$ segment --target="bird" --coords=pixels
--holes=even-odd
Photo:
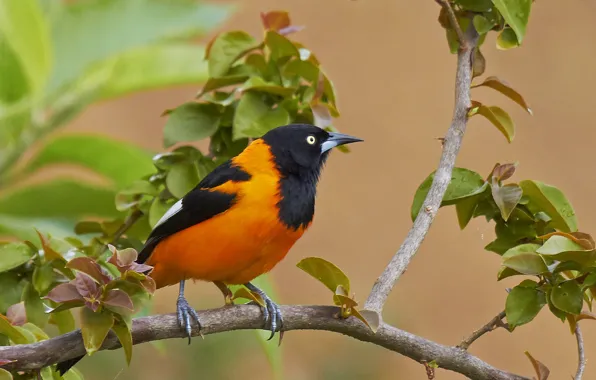
[[[250,282],[257,277],[268,272],[285,257],[290,249],[311,225],[314,217],[317,187],[322,169],[332,148],[364,140],[343,133],[329,132],[311,124],[289,124],[272,129],[260,137],[253,140],[241,153],[218,166],[201,180],[196,186],[169,208],[156,224],[139,253],[137,261],[153,267],[150,273],[158,288],[179,284],[176,312],[178,324],[185,332],[190,342],[194,324],[200,333],[201,325],[199,314],[189,304],[184,295],[186,281],[190,279],[214,283],[223,294],[227,305],[231,302],[232,294],[227,285],[243,285],[261,298],[264,327],[271,331],[270,340],[284,324],[279,306],[263,291]],[[62,375],[81,358],[75,358],[58,364],[57,369]]]

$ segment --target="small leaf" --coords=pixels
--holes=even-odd
[[[491,0],[456,0],[455,2],[465,9],[470,11],[477,12],[486,12],[491,9],[493,5]]]
[[[462,168],[453,168],[452,177],[442,202],[442,206],[456,203],[462,199],[478,194],[484,191],[485,187],[485,181],[477,172]],[[411,208],[411,214],[412,220],[415,220],[431,187],[434,177],[435,172],[433,172],[423,181],[416,191]]]
[[[525,351],[525,355],[528,357],[532,364],[534,368],[537,375],[537,379],[535,380],[547,380],[549,376],[550,372],[550,371],[544,364],[532,357],[532,355],[527,351]]]
[[[291,23],[290,18],[288,12],[284,11],[272,11],[265,13],[261,11],[261,19],[265,30],[271,30],[278,31],[281,29],[287,28]]]
[[[474,16],[473,20],[473,24],[476,30],[479,34],[484,34],[488,32],[495,26],[495,22],[490,21],[485,17],[479,14]]]
[[[75,329],[75,321],[73,316],[71,310],[65,310],[60,312],[50,313],[50,323],[55,324],[58,329],[60,334],[65,334]]]
[[[89,276],[81,272],[77,272],[75,276],[75,280],[73,282],[78,292],[83,298],[88,299],[94,298],[98,297],[102,290],[98,287],[96,282]]]
[[[157,197],[152,201],[149,213],[149,222],[151,227],[154,228],[157,223],[165,213],[169,210],[172,205],[171,203],[167,203],[163,200]]]
[[[128,325],[122,322],[117,321],[113,324],[112,329],[118,338],[123,348],[125,355],[127,364],[130,365],[131,360],[132,356],[132,348],[133,344],[132,341],[132,337],[130,329]]]
[[[509,184],[501,187],[498,183],[493,183],[491,186],[492,195],[494,200],[498,207],[501,212],[501,215],[504,221],[508,220],[510,215],[518,204],[523,194],[522,189],[518,185],[514,184]]]
[[[49,263],[45,263],[35,267],[32,278],[32,280],[35,290],[40,294],[45,294],[55,281],[55,274],[53,266]]]
[[[0,334],[7,336],[10,340],[16,344],[27,344],[28,340],[26,336],[22,333],[22,331],[11,325],[11,323],[4,316],[0,315]]]
[[[275,31],[270,30],[266,32],[265,41],[266,46],[270,49],[271,53],[271,57],[274,61],[284,57],[294,56],[299,57],[300,55],[298,48],[289,39]]]
[[[235,291],[233,295],[232,300],[235,300],[239,298],[243,298],[255,302],[263,307],[265,307],[265,303],[263,299],[257,294],[256,294],[251,291],[250,291],[244,287],[240,287]]]
[[[195,164],[186,162],[181,162],[183,163],[174,164],[171,168],[166,178],[166,185],[169,191],[177,198],[181,198],[191,190],[199,183],[200,179],[198,170]]]
[[[229,76],[217,77],[211,77],[205,84],[201,90],[197,95],[197,98],[202,96],[208,92],[244,82],[250,77],[246,75],[227,75]]]
[[[506,137],[508,142],[511,143],[514,138],[515,134],[515,125],[513,121],[509,115],[504,110],[499,107],[495,106],[486,106],[480,103],[473,101],[473,109],[475,109],[475,112],[485,117]]]
[[[577,222],[574,209],[563,193],[557,188],[538,181],[530,180],[524,180],[519,183],[524,192],[524,196],[527,196],[529,200],[526,206],[534,215],[540,212],[544,212],[552,219],[549,224],[554,228],[564,232],[573,232],[577,231]]]
[[[478,206],[479,201],[482,195],[483,194],[478,194],[460,200],[455,204],[458,221],[461,231],[465,228],[473,217]]]
[[[336,266],[332,263],[321,258],[315,257],[309,257],[301,260],[296,266],[301,269],[324,284],[327,288],[333,292],[336,292],[337,287],[341,285],[348,294],[350,290],[350,282],[348,277]]]
[[[217,129],[221,118],[221,114],[216,105],[200,103],[188,102],[174,109],[169,115],[163,130],[164,138],[164,146],[167,148],[179,142],[192,142],[201,140],[211,136]]]
[[[237,107],[233,122],[233,139],[235,140],[246,137],[252,138],[256,138],[260,137],[270,130],[277,127],[290,123],[290,116],[286,110],[280,107],[272,109],[265,103],[261,95],[257,93],[247,92],[242,96]]]
[[[45,312],[45,307],[41,299],[39,294],[31,283],[28,283],[23,292],[22,298],[24,302],[25,307],[27,316],[27,321],[35,324],[43,328],[47,323],[49,316]]]
[[[510,163],[506,164],[496,164],[492,172],[491,171],[491,176],[495,178],[495,180],[500,181],[504,181],[511,178],[516,171],[517,163]]]
[[[35,252],[31,250],[27,244],[15,242],[11,242],[6,244],[0,245],[0,273],[5,272],[14,268],[18,267],[27,262],[34,256]]]
[[[208,50],[208,64],[210,77],[221,77],[226,75],[233,63],[247,53],[259,45],[254,38],[244,31],[230,31],[232,32],[222,33],[215,38]]]
[[[366,326],[370,328],[373,333],[376,333],[380,325],[380,316],[377,312],[370,310],[360,310],[352,309],[352,315],[357,318],[361,320]]]
[[[25,306],[25,304],[22,300],[20,303],[14,304],[9,307],[7,311],[6,316],[10,323],[14,326],[21,326],[27,322],[27,316]]]
[[[13,378],[12,374],[8,371],[4,369],[0,368],[0,380],[13,380]],[[0,362],[6,362],[3,364],[7,364],[13,362],[12,360],[7,360],[1,359]]]
[[[100,284],[104,284],[108,283],[112,279],[104,273],[98,263],[92,259],[88,257],[78,257],[71,260],[66,264],[66,268],[72,269],[78,271],[87,275]]]
[[[520,44],[521,43],[525,35],[527,25],[529,18],[532,0],[493,0],[494,4],[501,14],[507,23],[515,33]]]
[[[132,301],[128,294],[122,290],[118,289],[113,289],[108,292],[102,302],[105,307],[119,314],[127,314],[132,312],[134,308]]]
[[[45,298],[51,300],[55,302],[60,303],[75,301],[83,301],[83,296],[79,292],[76,286],[72,283],[64,283],[58,285],[51,290]]]
[[[474,85],[473,84],[472,88],[482,87],[481,86],[489,87],[501,93],[518,104],[523,108],[532,116],[533,113],[531,109],[524,99],[521,94],[514,89],[506,82],[494,76],[490,76],[485,79],[482,83]]]
[[[506,27],[498,34],[496,42],[497,48],[501,50],[507,50],[518,47],[520,44],[516,35],[512,28]]]
[[[28,322],[21,327],[34,335],[35,339],[35,342],[49,339],[49,336],[38,326],[32,323]]]
[[[55,250],[52,243],[56,241],[36,230],[43,250],[45,259],[49,262],[55,260],[61,261],[62,262],[66,262],[65,258],[59,252]]]
[[[525,324],[532,321],[546,303],[546,297],[545,293],[539,290],[520,286],[516,286],[508,294],[506,302],[506,315],[508,323],[512,328],[518,326]]]
[[[561,283],[552,289],[550,297],[553,304],[557,309],[561,310],[574,315],[577,315],[581,313],[583,302],[583,294],[581,288],[576,281],[572,280]]]
[[[548,271],[548,268],[543,258],[539,255],[535,253],[531,253],[523,253],[507,258],[503,261],[503,265],[516,271],[524,274],[531,275],[535,275],[549,272]]]
[[[85,347],[88,354],[90,355],[99,350],[104,340],[114,323],[114,318],[111,313],[103,312],[96,313],[87,308],[81,308],[81,330]]]
[[[293,87],[285,87],[278,85],[274,83],[267,82],[260,77],[252,77],[247,81],[240,88],[241,91],[256,91],[268,93],[284,97],[288,97],[292,95],[297,89]]]
[[[483,75],[485,71],[486,67],[486,61],[479,47],[478,47],[474,49],[473,64],[473,78]]]
[[[596,251],[592,249],[587,249],[574,240],[560,235],[551,235],[543,246],[538,249],[537,252],[547,257],[562,261],[566,261],[570,260],[587,266],[596,263]]]

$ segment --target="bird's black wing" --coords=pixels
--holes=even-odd
[[[237,182],[250,180],[250,174],[240,168],[240,167],[233,165],[231,161],[227,161],[219,166],[210,173],[192,190],[188,193],[176,204],[168,211],[173,213],[154,228],[139,255],[137,260],[140,264],[147,260],[158,243],[169,236],[213,217],[225,211],[231,207],[237,197],[233,194],[207,190],[221,185],[229,181]]]

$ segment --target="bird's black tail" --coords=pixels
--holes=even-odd
[[[78,362],[85,356],[81,356],[76,358],[75,358],[64,361],[57,364],[57,369],[61,376],[63,375]]]

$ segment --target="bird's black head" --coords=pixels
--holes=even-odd
[[[292,124],[284,126],[278,127],[265,134],[262,138],[270,147],[280,171],[285,175],[289,175],[293,174],[298,175],[315,172],[317,176],[328,155],[329,151],[336,146],[361,141],[363,140],[347,135],[338,133],[328,132],[315,126],[306,124]]]

